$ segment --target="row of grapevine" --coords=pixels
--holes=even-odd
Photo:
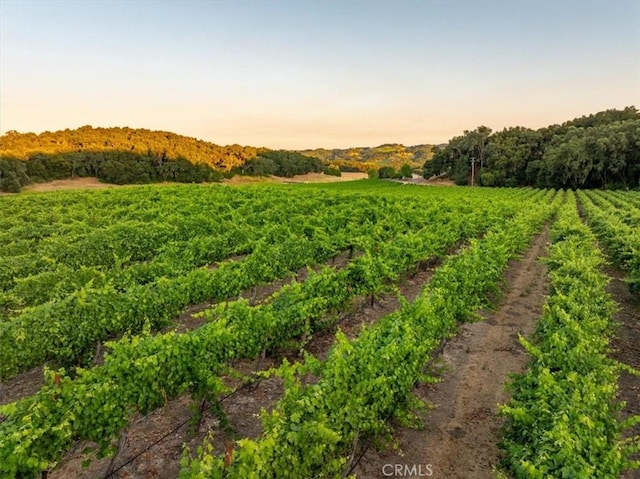
[[[640,226],[633,226],[627,223],[623,218],[624,213],[610,203],[600,201],[597,205],[594,201],[596,194],[578,191],[577,196],[586,215],[588,224],[592,227],[598,238],[603,244],[614,262],[626,270],[629,275],[628,280],[633,291],[640,295]]]
[[[156,222],[174,216],[184,218],[206,211],[223,219],[225,215],[237,210],[243,210],[247,213],[251,212],[251,205],[263,206],[261,202],[265,195],[255,190],[228,188],[217,186],[202,187],[181,185],[163,188],[144,186],[128,189],[89,191],[60,191],[43,194],[32,194],[4,197],[1,202],[13,206],[11,214],[0,218],[0,240],[19,238],[40,239],[57,234],[72,234],[91,231],[96,228],[103,228],[123,221]],[[194,204],[202,206],[200,210],[194,210]],[[4,233],[12,233],[9,237]]]
[[[14,277],[22,277],[33,272],[50,269],[50,265],[60,263],[73,267],[88,266],[113,266],[118,258],[128,258],[132,261],[148,259],[167,242],[191,237],[198,234],[207,234],[211,228],[227,222],[221,220],[223,208],[215,208],[215,214],[204,216],[198,206],[187,201],[180,202],[170,201],[165,197],[157,201],[141,200],[138,211],[126,209],[123,214],[116,206],[120,203],[115,201],[105,204],[102,200],[104,195],[94,195],[90,202],[62,208],[63,213],[57,213],[53,205],[17,201],[7,207],[19,208],[21,202],[29,215],[29,219],[6,230],[0,239],[1,273],[0,282],[3,286]],[[226,195],[213,194],[202,206],[211,208],[219,201],[226,200]],[[79,218],[70,223],[69,218],[72,214]],[[20,210],[14,215],[20,218]],[[53,197],[49,202],[56,204]]]
[[[607,192],[608,194],[624,201],[625,203],[634,207],[637,209],[640,209],[640,192],[636,191],[628,191],[612,190]]]
[[[617,382],[620,365],[609,357],[609,337],[613,333],[612,314],[615,306],[605,288],[608,279],[599,270],[604,260],[589,229],[578,218],[574,194],[569,191],[569,198],[552,230],[552,243],[548,260],[552,288],[533,341],[521,340],[532,358],[528,371],[515,379],[511,385],[512,399],[501,409],[507,420],[501,445],[505,453],[504,465],[514,477],[527,479],[555,477],[608,478],[618,477],[623,469],[632,466],[628,457],[640,448],[621,440],[621,432],[633,422],[640,421],[640,416],[629,422],[619,422],[617,418],[621,404],[616,400]]]
[[[148,337],[143,336],[125,339],[113,344],[103,366],[79,371],[76,380],[66,376],[61,372],[49,373],[48,384],[37,395],[0,408],[6,419],[0,425],[0,433],[5,439],[0,447],[0,471],[10,474],[35,472],[51,467],[76,438],[95,440],[105,448],[113,437],[125,426],[135,410],[146,412],[160,405],[166,400],[190,389],[194,395],[215,398],[223,389],[220,375],[231,360],[257,356],[262,350],[276,347],[297,336],[312,333],[323,326],[328,314],[341,308],[355,295],[377,291],[387,281],[396,279],[398,274],[420,260],[441,254],[462,237],[477,234],[491,224],[504,224],[513,209],[506,203],[502,208],[497,204],[491,213],[482,207],[473,215],[451,215],[423,229],[402,235],[385,243],[372,244],[370,249],[343,270],[324,269],[311,275],[304,283],[287,285],[266,304],[250,307],[243,300],[221,305],[208,314],[210,321],[198,330],[181,334],[171,333]]]
[[[101,255],[115,263],[112,267],[98,266],[91,263],[79,267],[56,260],[45,254],[40,261],[49,263],[47,268],[39,268],[37,263],[30,262],[28,267],[37,269],[37,273],[20,278],[14,278],[15,286],[4,293],[5,303],[14,307],[35,306],[53,300],[60,299],[88,285],[95,289],[110,283],[116,290],[125,291],[132,286],[150,283],[161,277],[173,277],[185,274],[193,269],[217,262],[234,255],[251,253],[260,238],[266,241],[276,242],[291,233],[305,236],[310,239],[319,234],[331,236],[338,248],[347,243],[347,233],[356,233],[366,226],[366,216],[357,216],[344,206],[341,210],[330,212],[342,220],[335,222],[335,227],[329,228],[325,217],[329,212],[324,212],[309,219],[307,214],[289,211],[286,224],[272,222],[259,227],[244,223],[239,219],[233,222],[212,224],[206,229],[207,223],[203,221],[199,228],[194,230],[197,235],[187,240],[175,240],[163,244],[154,257],[146,261],[133,262],[130,257],[120,258],[101,242],[91,248],[102,251]],[[71,254],[80,257],[83,250],[70,246]],[[127,237],[126,242],[137,242],[139,238],[135,233]],[[420,220],[424,222],[428,211],[420,211]],[[146,227],[152,230],[155,225],[151,224]],[[360,209],[357,213],[366,213],[366,210]]]
[[[46,268],[37,268],[37,273],[14,278],[14,286],[5,292],[2,299],[8,314],[14,316],[26,307],[33,307],[52,301],[59,300],[86,287],[97,288],[110,284],[119,291],[124,291],[133,286],[152,282],[161,277],[175,277],[186,273],[195,268],[224,260],[231,256],[250,253],[252,243],[262,236],[271,236],[269,229],[258,230],[233,224],[219,226],[205,234],[190,239],[164,243],[155,256],[149,260],[134,262],[129,258],[120,258],[105,247],[107,257],[111,252],[112,267],[98,266],[94,264],[89,266],[76,266],[53,260],[47,256],[42,257],[42,262],[49,262]],[[137,236],[133,233],[127,241],[137,241]],[[36,268],[38,262],[29,262],[29,268]],[[75,250],[76,254],[80,255],[82,250]],[[92,247],[98,249],[102,243]],[[147,227],[153,230],[154,224]]]
[[[267,220],[260,240],[253,239],[250,256],[241,261],[222,262],[217,269],[196,268],[180,275],[161,268],[162,277],[145,284],[129,283],[123,292],[120,287],[128,276],[126,271],[139,268],[131,267],[116,275],[120,280],[97,284],[92,282],[56,301],[25,309],[19,316],[0,324],[0,379],[5,380],[19,372],[48,360],[66,364],[91,357],[96,342],[127,331],[138,332],[146,323],[153,330],[163,327],[187,305],[208,300],[218,301],[236,296],[249,287],[276,279],[307,265],[323,261],[349,246],[384,240],[402,231],[442,221],[448,216],[461,213],[466,204],[455,200],[424,208],[406,208],[412,203],[367,198],[352,198],[350,205],[343,197],[335,216],[318,214],[316,220],[302,222],[297,216],[282,217],[288,224],[275,225],[272,217]],[[489,212],[492,204],[484,199],[473,206]],[[278,196],[263,194],[262,203],[277,203]],[[515,209],[515,202],[504,201],[505,206]],[[182,269],[181,265],[174,262],[168,268]],[[398,210],[403,205],[403,216],[398,218]],[[325,225],[314,223],[325,219]],[[245,241],[252,243],[248,233]]]
[[[231,250],[222,254],[230,255],[240,252],[249,252],[254,239],[267,235],[262,231],[287,219],[289,225],[312,226],[319,224],[309,214],[315,211],[322,200],[321,196],[312,200],[292,201],[287,204],[274,202],[271,196],[271,205],[262,210],[251,212],[248,205],[239,205],[238,209],[224,213],[225,209],[217,206],[211,211],[202,208],[212,208],[215,203],[201,204],[191,201],[185,201],[189,206],[181,205],[177,212],[172,212],[152,221],[114,219],[114,223],[106,227],[83,230],[73,234],[63,230],[38,241],[20,242],[19,232],[10,240],[0,245],[0,284],[8,296],[17,296],[14,302],[19,306],[32,306],[38,303],[23,300],[19,292],[33,288],[43,290],[53,281],[67,278],[67,282],[85,284],[91,280],[95,286],[111,280],[127,284],[127,280],[119,279],[123,275],[129,278],[146,278],[156,272],[156,263],[160,264],[160,273],[164,272],[162,265],[169,261],[177,265],[182,261],[191,263],[195,268],[225,258],[207,252],[223,240]],[[339,218],[345,218],[350,206],[343,202],[333,213]],[[160,206],[153,204],[149,211],[161,210]],[[215,236],[215,243],[209,246],[207,239]],[[212,198],[225,199],[224,195],[212,194]],[[18,282],[18,292],[10,290]],[[163,208],[171,208],[170,203]]]
[[[358,441],[364,441],[387,430],[389,417],[405,414],[413,403],[410,395],[413,385],[421,378],[424,365],[442,339],[455,333],[458,321],[463,321],[486,302],[486,293],[498,289],[507,261],[528,243],[531,237],[552,214],[554,206],[542,203],[489,230],[482,240],[475,240],[460,254],[449,259],[436,271],[432,279],[415,302],[405,303],[399,311],[385,317],[376,325],[363,331],[357,339],[350,341],[340,334],[325,363],[312,360],[305,366],[282,367],[288,384],[283,397],[272,412],[263,416],[264,434],[257,440],[241,439],[230,460],[213,454],[211,444],[205,444],[195,459],[186,458],[180,477],[272,478],[293,477],[342,477],[345,471],[346,457]],[[315,374],[319,380],[305,385],[293,378],[296,374]]]
[[[309,188],[302,194],[295,190],[265,188],[183,187],[169,188],[142,188],[129,190],[90,192],[61,192],[45,195],[31,195],[0,198],[4,213],[0,219],[0,259],[30,253],[40,256],[64,255],[64,247],[48,246],[47,239],[56,245],[62,237],[68,248],[95,232],[101,232],[94,237],[110,236],[109,229],[122,223],[137,224],[144,230],[144,225],[164,224],[173,227],[177,236],[185,237],[206,234],[210,224],[230,224],[236,222],[256,226],[278,222],[290,214],[304,214],[311,218],[320,211],[329,209],[335,211],[363,196],[354,194],[334,194]],[[394,201],[388,201],[388,195],[380,197],[368,194],[366,201],[383,212],[394,207]],[[415,208],[417,195],[404,195],[409,208]],[[127,250],[115,251],[121,259],[128,256]],[[438,197],[456,196],[460,194],[439,192]],[[394,208],[401,220],[402,211]],[[145,235],[145,230],[135,233]],[[519,192],[520,196],[525,197],[524,192]],[[120,242],[116,234],[113,239]]]
[[[608,203],[618,210],[618,212],[623,220],[632,227],[640,227],[640,206],[635,206],[631,200],[628,192],[616,191],[594,191],[588,193],[592,199],[600,199]]]
[[[240,261],[224,261],[217,269],[197,268],[181,276],[171,278],[163,277],[149,284],[132,286],[122,293],[112,283],[96,288],[83,288],[59,300],[28,309],[15,319],[0,324],[0,377],[4,380],[21,371],[47,360],[69,363],[92,351],[96,342],[125,331],[140,331],[145,324],[155,330],[165,325],[187,305],[208,300],[220,300],[236,296],[249,287],[280,278],[288,272],[325,260],[337,252],[337,248],[330,242],[307,239],[287,233],[286,229],[277,238],[269,237],[256,242],[250,255]]]

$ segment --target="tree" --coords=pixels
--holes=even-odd
[[[29,183],[29,178],[26,173],[26,167],[23,161],[15,159],[0,159],[0,191],[16,193],[20,191],[21,187]]]
[[[324,174],[333,176],[340,177],[342,176],[342,172],[338,169],[336,168],[328,167],[324,169]]]
[[[520,127],[508,128],[493,134],[485,126],[453,138],[443,147],[435,149],[433,159],[424,163],[423,172],[425,178],[445,173],[458,184],[467,184],[470,171],[471,159],[475,159],[479,184],[486,186],[530,186],[560,188],[597,188],[610,186],[640,186],[640,114],[634,106],[621,110],[609,110],[573,120],[560,125],[554,125],[536,130]]]
[[[403,178],[411,178],[413,174],[413,172],[412,167],[408,164],[404,163],[400,169],[400,172]]]
[[[505,129],[490,136],[488,140],[485,170],[480,175],[480,184],[484,186],[519,186],[532,183],[528,177],[527,168],[530,163],[542,159],[542,136],[537,132],[530,129],[519,127]]]
[[[15,172],[9,170],[3,178],[0,178],[0,191],[3,191],[13,193],[18,193],[21,189],[21,185]]]
[[[378,169],[378,177],[382,179],[395,178],[396,176],[396,172],[394,168],[389,166],[385,166]]]

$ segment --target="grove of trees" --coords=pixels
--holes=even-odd
[[[239,174],[264,176],[271,175],[283,177],[291,177],[312,172],[320,172],[329,171],[321,160],[307,156],[297,152],[282,150],[276,151],[265,151],[260,153],[257,157],[250,159],[240,166],[234,168],[232,171]]]
[[[529,186],[559,188],[606,188],[625,187],[632,188],[640,186],[640,112],[632,106],[619,110],[612,109],[536,130],[522,127],[512,127],[493,133],[489,128],[482,126],[472,131],[465,131],[463,135],[452,138],[446,146],[436,149],[433,159],[424,163],[423,173],[425,178],[446,173],[458,184],[469,184],[473,162],[475,171],[475,183],[484,186]]]

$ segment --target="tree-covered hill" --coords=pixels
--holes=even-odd
[[[163,181],[186,182],[220,181],[222,177],[236,174],[290,176],[312,172],[322,172],[339,175],[341,171],[373,171],[377,177],[381,171],[410,175],[412,169],[423,167],[424,177],[446,174],[459,184],[469,184],[473,167],[475,183],[484,186],[528,186],[562,188],[640,187],[640,113],[634,106],[619,110],[607,110],[536,130],[523,127],[512,127],[493,133],[490,128],[482,126],[453,138],[444,146],[387,144],[372,148],[326,149],[287,151],[236,145],[223,146],[169,132],[127,128],[94,128],[90,126],[38,134],[11,131],[0,137],[0,191],[18,191],[26,184],[74,177],[93,176],[110,183],[145,183]]]
[[[421,168],[426,161],[432,158],[434,146],[426,144],[411,146],[406,146],[399,144],[386,144],[375,147],[364,147],[344,149],[328,149],[300,150],[302,154],[316,158],[344,171],[361,171],[365,172],[371,169],[378,169],[382,167],[391,167],[398,171],[403,165],[407,164],[414,168]]]
[[[127,128],[93,128],[89,125],[73,130],[68,129],[54,132],[44,132],[40,134],[9,132],[0,137],[0,155],[25,160],[37,154],[56,155],[74,153],[117,151],[127,151],[139,155],[160,158],[164,160],[175,160],[183,158],[194,164],[205,164],[216,169],[229,170],[256,156],[265,149],[236,145],[220,146],[213,143],[169,132]]]
[[[425,178],[446,173],[458,184],[470,184],[473,163],[475,183],[484,186],[530,186],[560,188],[588,188],[619,187],[636,188],[640,186],[640,114],[635,107],[631,106],[620,110],[612,109],[574,119],[559,125],[553,125],[536,130],[523,127],[512,127],[493,133],[489,128],[482,126],[451,139],[448,144],[436,150],[433,159],[424,163],[424,174]]]
[[[86,126],[76,129],[36,134],[11,131],[0,137],[0,191],[18,191],[26,184],[74,177],[95,176],[105,182],[121,184],[165,181],[190,182],[219,181],[224,175],[243,174],[258,174],[284,176],[324,171],[331,172],[320,160],[292,152],[236,145],[222,146],[169,132],[127,128],[95,128]]]
[[[407,164],[414,168],[420,168],[431,155],[431,145],[408,146],[389,144],[373,148],[354,148],[346,150],[324,150],[290,151],[235,145],[223,146],[170,132],[128,128],[96,128],[85,126],[80,128],[37,134],[11,131],[0,137],[0,191],[18,191],[26,184],[74,177],[95,176],[105,182],[123,184],[165,181],[188,182],[219,181],[223,176],[242,175],[272,175],[288,177],[311,172],[322,172],[337,175],[342,171],[366,171],[388,166],[398,169]]]

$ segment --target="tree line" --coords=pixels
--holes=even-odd
[[[543,188],[634,188],[640,187],[640,114],[635,107],[631,106],[620,110],[613,109],[581,117],[564,123],[535,130],[523,127],[512,127],[493,133],[489,127],[481,126],[451,139],[446,145],[436,149],[433,159],[424,163],[423,174],[425,178],[446,174],[459,185],[469,184],[473,173],[474,183],[483,186],[532,186]]]
[[[38,153],[52,155],[75,152],[88,152],[125,151],[148,157],[159,157],[165,160],[175,160],[183,158],[194,164],[205,164],[215,169],[228,171],[250,159],[267,149],[246,146],[234,145],[220,146],[213,143],[169,132],[117,127],[109,128],[94,128],[90,126],[84,126],[77,129],[69,129],[53,132],[44,132],[40,134],[10,131],[0,137],[0,153],[4,156],[25,160]]]
[[[236,145],[219,146],[209,142],[167,132],[125,128],[95,128],[85,126],[78,129],[36,134],[11,131],[0,137],[0,191],[18,192],[22,187],[31,183],[78,177],[94,176],[105,182],[119,184],[150,183],[164,181],[193,183],[219,181],[224,177],[230,177],[236,174],[290,176],[312,172],[323,172],[340,176],[338,169],[329,168],[320,160],[297,153]]]
[[[261,153],[255,158],[250,159],[242,165],[235,168],[232,171],[237,174],[259,176],[267,176],[271,175],[283,177],[291,177],[312,172],[324,172],[328,170],[324,163],[319,159],[310,157],[297,152],[282,150],[276,151],[266,151]]]
[[[128,151],[115,151],[99,152],[76,152],[56,154],[48,154],[38,153],[25,160],[4,156],[0,157],[0,191],[19,192],[24,185],[62,179],[82,177],[95,177],[107,183],[120,184],[141,184],[165,181],[194,183],[221,181],[223,173],[205,164],[194,164],[184,158],[179,158],[170,160],[159,157],[151,157]]]
[[[608,110],[536,130],[523,127],[511,127],[494,133],[484,125],[455,137],[443,146],[418,145],[414,147],[392,144],[371,148],[354,148],[347,150],[308,150],[300,152],[232,145],[224,146],[168,132],[126,128],[94,128],[86,126],[77,129],[37,134],[11,131],[0,137],[0,191],[16,192],[29,183],[93,175],[106,182],[120,184],[166,181],[181,182],[209,182],[236,175],[271,175],[288,177],[311,172],[339,175],[341,171],[368,171],[370,175],[384,178],[404,175],[401,169],[423,164],[423,176],[447,175],[460,185],[473,183],[484,186],[528,186],[556,188],[636,188],[640,186],[640,112],[632,106],[619,110]]]

